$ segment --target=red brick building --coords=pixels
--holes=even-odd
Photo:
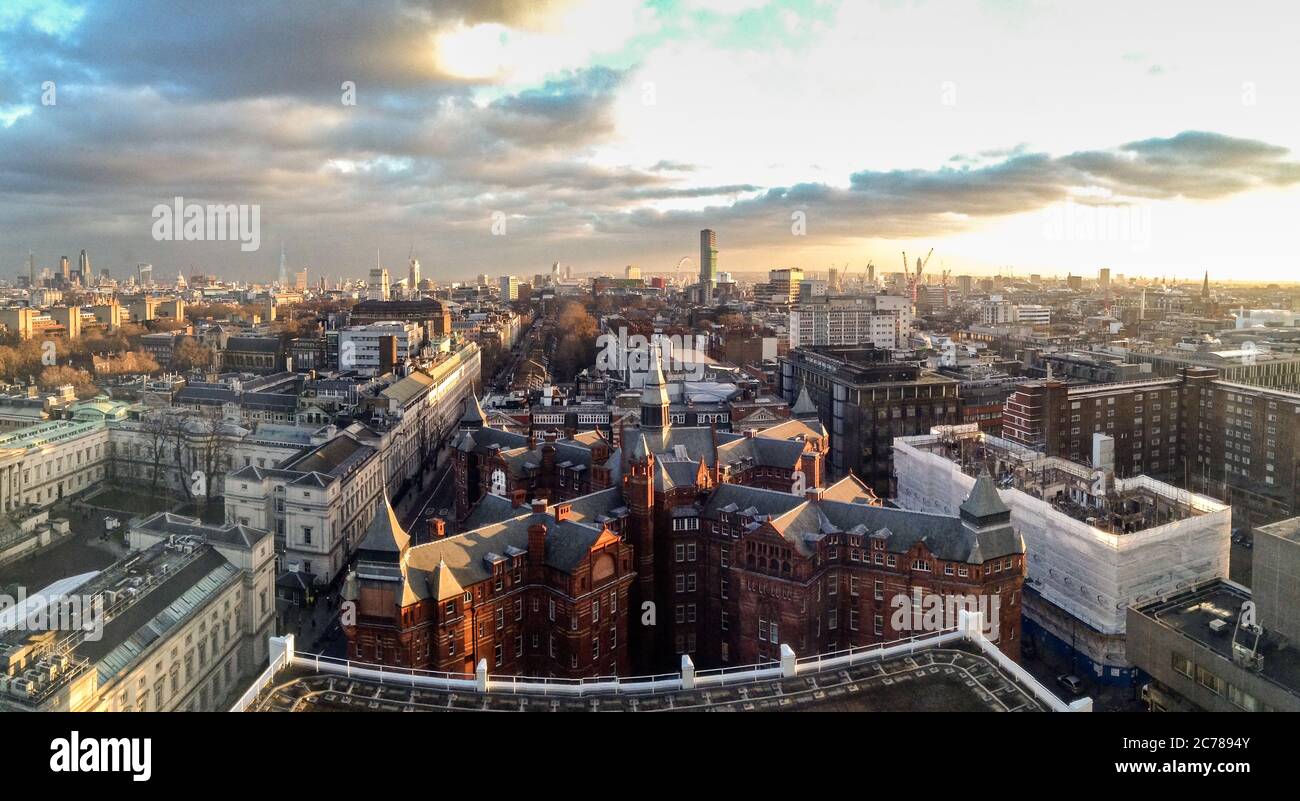
[[[577,519],[570,505],[537,501],[526,513],[465,535],[440,538],[414,546],[386,501],[360,548],[357,565],[347,582],[345,596],[356,603],[356,624],[345,628],[351,660],[421,669],[469,673],[484,659],[493,674],[570,677],[628,674],[630,666],[628,647],[629,591],[634,575],[631,545],[607,526]]]
[[[955,619],[926,617],[936,599],[982,598],[993,623],[989,637],[1018,659],[1024,546],[990,480],[980,479],[958,518],[885,508],[870,487],[853,475],[823,488],[827,435],[820,423],[795,418],[763,431],[729,435],[710,428],[671,426],[661,377],[643,391],[640,426],[623,430],[621,450],[594,433],[575,440],[530,441],[522,435],[482,428],[471,413],[456,447],[457,518],[465,533],[447,537],[436,520],[434,541],[412,547],[389,509],[375,518],[348,586],[358,605],[358,624],[348,631],[351,658],[466,673],[485,658],[491,673],[576,676],[676,671],[684,654],[703,669],[777,659],[782,643],[805,655],[876,643],[955,625]],[[810,400],[801,396],[794,413],[816,415]]]

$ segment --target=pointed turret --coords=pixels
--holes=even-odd
[[[653,364],[652,369],[643,388],[641,403],[641,428],[649,430],[663,430],[669,427],[669,398],[665,379],[662,370],[661,352],[656,348],[652,352]]]
[[[397,563],[410,544],[410,536],[402,527],[385,492],[382,506],[379,507],[359,547],[358,558],[362,561]]]
[[[459,420],[459,427],[463,430],[477,430],[486,427],[487,419],[479,401],[475,394],[471,392],[466,397],[464,411]]]
[[[1002,501],[991,476],[985,468],[977,479],[970,493],[959,508],[961,518],[976,528],[984,528],[1009,522],[1011,509]]]
[[[797,419],[819,419],[819,412],[809,393],[806,385],[802,385],[794,406],[791,409],[792,416]]]

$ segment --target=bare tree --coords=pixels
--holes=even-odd
[[[169,432],[167,416],[159,411],[153,411],[143,418],[141,429],[147,443],[147,455],[151,462],[151,494],[157,495],[162,469],[162,462],[166,453]]]

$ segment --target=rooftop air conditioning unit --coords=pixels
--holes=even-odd
[[[1214,633],[1219,633],[1226,629],[1228,625],[1227,621],[1220,619],[1210,620],[1209,627]]]

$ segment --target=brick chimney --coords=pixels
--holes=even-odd
[[[537,448],[537,438],[535,430],[530,428],[527,440],[527,449],[531,451]]]
[[[822,489],[817,487],[806,488],[805,495],[806,500],[816,502],[820,502],[822,498]]]
[[[511,492],[511,498],[512,508],[517,508],[525,505],[527,498],[527,491],[523,489],[517,489]]]
[[[745,438],[752,439],[756,437],[756,429],[746,429],[744,433]]]
[[[545,564],[545,543],[547,532],[545,519],[539,518],[528,526],[528,562],[530,566],[539,568]]]
[[[446,524],[445,520],[439,517],[434,517],[430,519],[430,533],[432,539],[440,539],[446,536]]]
[[[543,498],[536,498],[531,501],[531,510],[535,513],[545,513],[547,508],[547,501]]]

